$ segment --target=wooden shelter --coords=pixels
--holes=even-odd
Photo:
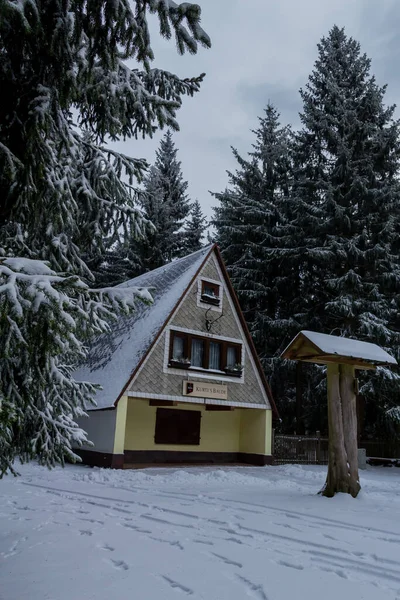
[[[397,360],[376,344],[304,330],[297,335],[282,353],[282,358],[300,361],[327,365],[328,416],[329,432],[329,459],[327,480],[322,493],[327,496],[332,496],[337,492],[350,493],[354,498],[360,489],[358,474],[356,397],[358,389],[357,380],[355,374],[355,370],[374,369],[378,366],[386,366],[397,365]]]
[[[396,365],[397,361],[384,350],[375,344],[352,339],[304,330],[296,336],[282,353],[282,358],[320,364],[330,364],[334,363],[351,365],[356,369],[360,370],[367,369],[374,369],[378,366],[389,365]]]

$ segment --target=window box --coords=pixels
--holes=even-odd
[[[242,376],[243,370],[243,365],[235,365],[233,366],[226,366],[224,370],[226,375],[228,375],[232,377],[236,377],[240,378]]]
[[[188,369],[191,365],[191,363],[189,359],[182,359],[172,358],[169,360],[169,364],[168,366],[172,368],[184,369]]]
[[[206,304],[211,304],[215,306],[219,306],[220,304],[220,298],[216,296],[210,294],[202,293],[200,298],[201,302],[208,303]]]

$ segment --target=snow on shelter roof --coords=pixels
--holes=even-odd
[[[104,389],[97,391],[95,398],[98,409],[112,407],[130,378],[132,373],[146,353],[163,325],[209,254],[213,246],[210,246],[121,284],[125,287],[149,288],[154,301],[153,304],[147,305],[138,301],[135,311],[129,316],[123,315],[115,322],[111,324],[111,331],[98,336],[91,345],[85,364],[74,373],[74,378],[78,381],[84,381],[100,384]]]
[[[343,337],[335,336],[311,331],[303,330],[295,337],[281,355],[285,358],[291,358],[301,360],[306,358],[304,354],[301,350],[301,341],[305,338],[320,351],[320,355],[315,354],[315,359],[320,358],[321,362],[325,362],[323,358],[327,357],[326,362],[329,362],[328,357],[332,356],[334,362],[340,362],[339,358],[351,359],[356,364],[370,363],[374,365],[385,364],[397,364],[397,360],[376,344]],[[307,354],[307,359],[312,361],[313,356]]]

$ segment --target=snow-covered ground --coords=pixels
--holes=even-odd
[[[21,478],[7,477],[0,481],[0,599],[6,600],[173,600],[187,597],[209,600],[242,600],[248,598],[259,600],[347,600],[400,600],[400,469],[371,468],[361,473],[363,490],[356,500],[341,494],[330,500],[316,495],[324,480],[326,468],[307,466],[151,469],[136,471],[115,471],[73,466],[48,471],[36,465],[20,467]]]

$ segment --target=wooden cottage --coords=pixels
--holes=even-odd
[[[131,280],[123,285],[150,289],[155,302],[151,305],[139,304],[134,314],[120,318],[110,333],[99,336],[92,345],[86,364],[75,374],[77,380],[101,384],[102,388],[96,395],[97,407],[88,409],[89,418],[82,419],[80,424],[94,444],[94,448],[78,449],[78,453],[87,464],[120,468],[140,464],[184,462],[189,463],[221,463],[242,462],[261,465],[271,462],[272,417],[277,414],[274,402],[218,248],[213,245]]]

